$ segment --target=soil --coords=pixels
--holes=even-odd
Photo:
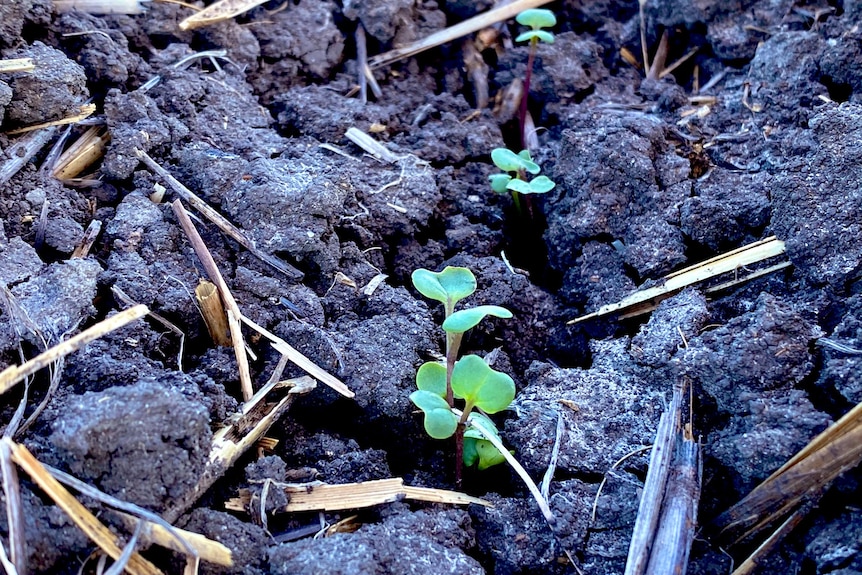
[[[33,58],[35,72],[0,74],[0,130],[65,118],[92,100],[112,139],[102,160],[80,186],[52,178],[48,145],[0,188],[0,277],[6,289],[0,316],[0,367],[14,364],[116,312],[113,286],[177,324],[185,341],[151,319],[131,325],[68,357],[44,412],[17,438],[40,459],[120,498],[160,512],[192,486],[206,463],[212,435],[236,410],[240,394],[233,350],[214,347],[191,294],[203,272],[169,205],[149,199],[160,179],[138,162],[133,149],[142,149],[243,231],[258,247],[302,272],[290,277],[261,262],[205,221],[197,224],[245,315],[282,337],[357,393],[351,401],[322,386],[296,404],[268,434],[280,441],[264,458],[248,455],[177,523],[230,546],[237,562],[231,570],[202,564],[202,573],[352,574],[361,573],[543,574],[576,572],[563,556],[566,546],[585,574],[622,574],[656,426],[674,385],[685,381],[693,387],[695,432],[703,439],[704,464],[699,523],[708,523],[862,399],[860,357],[816,343],[823,338],[862,349],[862,4],[848,0],[648,1],[644,10],[650,54],[668,32],[668,62],[698,51],[662,79],[650,80],[620,52],[641,55],[638,3],[556,1],[556,43],[539,45],[529,98],[539,142],[533,157],[557,186],[519,211],[489,187],[491,149],[520,146],[516,118],[475,104],[477,97],[459,40],[374,72],[383,95],[366,103],[349,93],[357,78],[355,31],[361,23],[372,55],[429,34],[487,9],[492,2],[387,0],[269,2],[236,19],[194,31],[181,32],[177,23],[192,12],[179,4],[151,2],[142,15],[57,14],[49,0],[0,0],[0,58]],[[442,350],[441,310],[411,288],[413,269],[469,266],[480,286],[468,303],[503,305],[515,318],[486,322],[469,333],[464,351],[488,356],[515,379],[518,393],[512,409],[497,418],[503,440],[535,479],[548,468],[558,420],[564,424],[549,504],[558,518],[555,537],[527,492],[506,467],[467,471],[463,489],[495,504],[462,508],[398,502],[359,512],[355,531],[313,538],[315,524],[334,524],[354,513],[274,514],[261,526],[259,508],[229,513],[224,504],[242,489],[258,494],[265,480],[343,483],[402,476],[408,485],[455,488],[451,445],[428,438],[409,400],[417,367]],[[862,475],[853,469],[841,476],[807,517],[759,566],[759,573],[862,574]],[[712,296],[692,287],[661,303],[652,314],[626,320],[603,318],[571,326],[565,322],[617,300],[673,271],[774,234],[783,241],[792,266]],[[34,485],[22,480],[30,571],[74,574],[94,547]],[[529,48],[510,45],[518,26],[512,21],[500,27],[499,44],[482,49],[491,101],[525,73]],[[732,559],[707,531],[696,540],[687,572],[703,575],[730,571]],[[344,137],[351,126],[364,130],[400,157],[391,165],[372,158]],[[265,382],[279,357],[264,342],[252,341],[254,382]],[[93,219],[103,226],[88,258],[69,258]],[[28,415],[50,390],[43,374],[31,383]],[[227,57],[172,65],[197,51],[224,49]],[[148,555],[169,572],[181,571],[180,559],[149,550]],[[12,420],[21,390],[3,397],[2,422]],[[0,132],[0,166],[17,138]],[[369,295],[362,289],[381,272],[388,277]],[[44,234],[36,233],[46,203]]]

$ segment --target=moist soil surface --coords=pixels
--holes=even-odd
[[[170,206],[174,192],[151,198],[166,182],[139,162],[134,150],[143,150],[292,273],[275,270],[202,219],[196,222],[243,314],[282,338],[356,392],[350,400],[322,385],[297,401],[267,434],[278,442],[247,454],[176,522],[232,548],[234,568],[201,565],[201,573],[348,574],[399,573],[573,574],[565,548],[585,574],[622,573],[658,421],[676,385],[691,389],[694,432],[703,442],[703,487],[688,573],[727,573],[752,547],[730,548],[709,529],[711,522],[862,399],[862,371],[855,350],[862,344],[862,3],[847,1],[748,0],[735,2],[648,0],[642,17],[648,54],[667,53],[648,79],[641,61],[641,20],[636,2],[554,1],[556,42],[538,46],[529,95],[532,157],[557,186],[546,194],[522,198],[521,209],[489,187],[493,148],[521,149],[516,88],[526,69],[530,48],[511,42],[521,28],[513,21],[374,71],[382,93],[364,103],[358,95],[357,29],[363,28],[370,56],[425,36],[490,8],[491,1],[437,0],[271,1],[232,20],[187,32],[177,25],[193,11],[177,3],[152,2],[138,15],[57,13],[49,0],[0,0],[0,57],[34,59],[33,72],[0,73],[0,171],[20,156],[14,129],[68,117],[89,101],[97,106],[89,121],[111,136],[103,156],[82,175],[61,181],[51,175],[66,127],[49,128],[39,151],[0,185],[0,278],[4,286],[0,324],[0,367],[16,364],[125,307],[114,288],[173,322],[183,337],[148,318],[108,335],[65,358],[52,383],[42,372],[28,386],[25,419],[45,400],[45,409],[25,428],[16,424],[15,437],[39,458],[120,499],[161,513],[194,486],[208,459],[213,433],[230,421],[241,399],[234,351],[213,345],[192,293],[203,271]],[[522,484],[506,466],[466,471],[462,490],[494,503],[486,508],[395,502],[354,512],[278,513],[287,501],[267,495],[268,520],[261,523],[261,485],[317,480],[337,484],[402,476],[407,485],[455,489],[453,445],[428,438],[410,400],[418,366],[441,355],[441,308],[414,291],[409,275],[419,267],[438,271],[449,264],[473,269],[480,289],[464,303],[505,305],[515,317],[483,322],[466,336],[462,350],[481,355],[514,378],[518,392],[511,409],[495,417],[505,444],[536,480],[547,470],[560,421],[559,452],[549,491],[556,537]],[[860,473],[852,469],[837,479],[795,530],[761,561],[760,573],[862,573]],[[715,293],[696,285],[664,301],[650,314],[623,320],[611,316],[566,325],[678,269],[774,235],[784,242],[789,266]],[[22,474],[27,564],[31,573],[77,573],[95,546]],[[248,332],[256,386],[266,382],[280,355]],[[351,126],[365,131],[395,154],[390,163],[373,157],[344,137]],[[21,385],[3,396],[2,424],[12,423],[23,392]],[[151,549],[144,554],[167,572],[182,571],[180,557]],[[71,256],[94,220],[102,227],[86,258]],[[245,512],[225,507],[242,489],[257,495]],[[350,529],[321,530],[355,514]],[[109,513],[104,519],[125,538],[129,533]],[[90,126],[75,125],[70,142]],[[285,378],[304,373],[290,365]]]

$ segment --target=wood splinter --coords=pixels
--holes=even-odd
[[[118,313],[94,325],[73,337],[56,345],[21,365],[13,365],[0,372],[0,396],[25,378],[63,357],[79,349],[89,343],[146,315],[149,311],[145,305],[139,305]]]
[[[224,347],[229,347],[231,343],[226,311],[216,285],[211,282],[205,280],[201,280],[195,290],[195,295],[204,320],[211,337],[216,345]]]
[[[168,171],[163,168],[145,152],[136,148],[135,153],[140,160],[155,173],[164,179],[168,185],[177,195],[214,224],[224,233],[230,237],[250,252],[257,258],[273,267],[291,279],[300,280],[304,277],[303,273],[287,263],[257,248],[252,240],[247,237],[235,226],[219,213],[172,176]]]
[[[432,488],[405,486],[402,477],[353,483],[332,485],[323,483],[299,484],[276,484],[289,498],[288,504],[279,511],[286,512],[335,511],[364,508],[397,501],[403,499],[436,503],[460,505],[476,504],[488,507],[494,506],[488,501],[459,492]],[[229,500],[226,505],[228,509],[236,511],[247,511],[251,496],[247,490],[243,490],[238,498]]]
[[[240,325],[241,314],[238,306],[211,255],[184,208],[180,200],[175,200],[172,205],[175,215],[190,241],[195,252],[210,278],[218,289],[218,293],[227,311],[227,323],[230,334],[230,341],[233,346],[237,361],[241,388],[244,401],[249,401],[254,394],[248,359]]]

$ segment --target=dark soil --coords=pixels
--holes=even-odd
[[[238,574],[388,573],[519,574],[572,573],[560,544],[571,550],[585,574],[623,573],[649,452],[615,462],[651,443],[674,384],[693,384],[696,433],[702,437],[705,457],[700,522],[707,525],[862,398],[860,357],[814,343],[823,338],[862,349],[862,4],[852,1],[747,0],[742,2],[648,1],[645,15],[650,54],[666,30],[670,63],[697,46],[696,54],[661,80],[649,80],[620,53],[641,54],[637,3],[555,1],[557,42],[539,47],[529,100],[540,143],[533,156],[558,186],[520,213],[488,187],[493,147],[519,146],[515,119],[479,109],[459,40],[375,72],[384,95],[367,103],[347,95],[357,79],[355,30],[364,25],[371,55],[427,35],[487,8],[492,2],[393,0],[270,2],[232,21],[185,33],[176,24],[191,12],[178,4],[152,2],[142,16],[56,14],[49,0],[0,0],[0,58],[33,58],[35,72],[0,74],[0,130],[68,117],[91,99],[111,138],[106,154],[82,186],[52,178],[48,145],[0,188],[0,279],[5,289],[0,317],[0,368],[16,363],[116,312],[112,286],[178,325],[186,342],[155,321],[142,320],[66,358],[58,388],[35,423],[17,437],[40,458],[119,498],[161,512],[193,485],[206,463],[212,435],[235,411],[240,394],[233,352],[213,346],[191,293],[203,272],[169,205],[148,198],[161,180],[139,164],[133,149],[142,149],[243,231],[260,248],[300,270],[302,278],[282,275],[203,222],[198,225],[244,314],[283,338],[357,393],[351,401],[320,385],[269,432],[279,445],[262,460],[248,455],[177,523],[232,547]],[[465,352],[496,355],[495,368],[511,373],[519,391],[511,410],[498,419],[503,440],[535,479],[547,470],[558,419],[565,425],[549,503],[558,518],[556,539],[525,489],[506,468],[467,472],[463,489],[495,504],[465,509],[398,502],[358,513],[358,531],[288,541],[287,534],[352,514],[273,515],[263,529],[258,506],[247,513],[226,512],[225,502],[242,488],[258,494],[264,480],[342,483],[402,476],[409,485],[455,488],[451,445],[427,438],[409,400],[417,367],[441,352],[440,310],[411,289],[412,270],[471,267],[480,287],[469,303],[505,305],[515,319],[482,323],[465,339]],[[862,574],[862,476],[853,470],[840,477],[802,524],[768,556],[759,573]],[[689,288],[639,319],[566,323],[678,269],[771,235],[785,241],[791,267],[711,297]],[[22,480],[30,571],[74,574],[94,547],[34,485]],[[501,45],[484,49],[491,100],[524,74],[528,48],[503,45],[517,25],[502,26]],[[732,558],[706,534],[696,541],[688,573],[728,573]],[[343,136],[351,125],[370,133],[402,159],[390,165],[368,156]],[[256,384],[265,382],[278,358],[265,342],[250,340],[258,359],[251,367]],[[69,258],[92,219],[102,222],[102,231],[87,259]],[[172,65],[197,51],[224,48],[228,59],[200,59],[180,69]],[[43,373],[31,383],[28,415],[45,396],[49,380]],[[2,422],[11,421],[22,392],[4,395]],[[170,573],[181,569],[179,559],[149,551],[150,557]],[[1,167],[16,137],[0,134]],[[389,276],[370,296],[361,289],[380,273]],[[36,232],[47,202],[45,234]],[[203,564],[203,573],[228,572]]]

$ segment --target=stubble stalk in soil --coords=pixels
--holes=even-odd
[[[138,305],[108,318],[64,342],[58,344],[19,366],[10,366],[0,373],[0,395],[6,392],[22,380],[61,358],[79,349],[89,343],[146,315],[149,311],[145,305]]]

